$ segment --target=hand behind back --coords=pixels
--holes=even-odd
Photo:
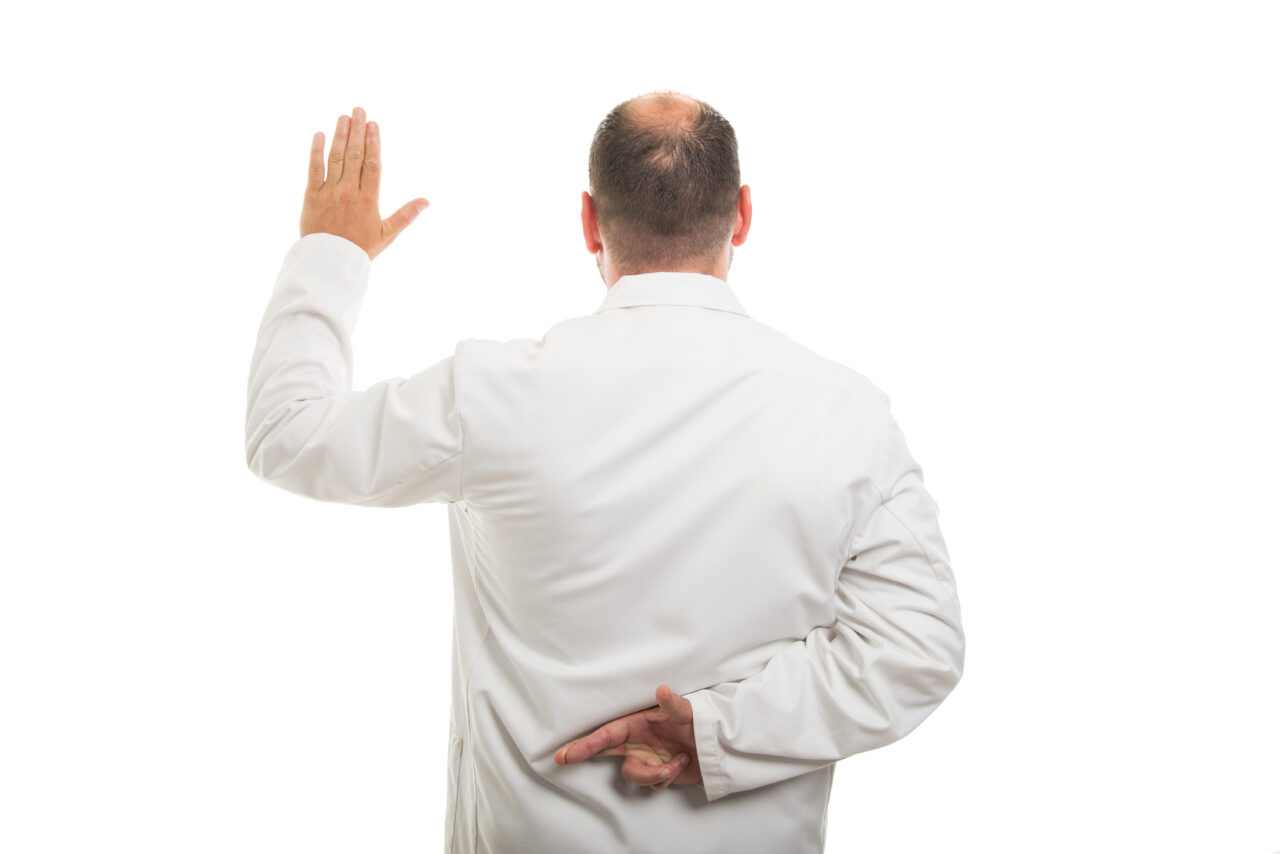
[[[702,779],[694,738],[692,706],[688,700],[673,693],[667,685],[661,685],[655,694],[659,705],[611,721],[590,734],[565,744],[556,752],[555,761],[560,765],[573,764],[594,756],[620,755],[625,757],[620,770],[622,777],[630,782],[661,790],[672,783],[681,784],[701,783]]]

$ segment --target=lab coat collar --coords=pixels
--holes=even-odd
[[[622,276],[610,287],[595,314],[609,309],[648,305],[687,305],[704,307],[749,316],[726,281],[707,274],[687,272],[653,272]]]

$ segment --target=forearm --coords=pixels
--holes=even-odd
[[[245,429],[245,450],[248,467],[262,479],[287,490],[321,500],[371,506],[397,507],[427,501],[451,501],[460,496],[462,435],[454,382],[454,357],[445,358],[408,378],[393,377],[358,391],[352,390],[352,339],[371,264],[365,251],[344,238],[318,232],[298,240],[288,253],[262,321],[250,371]]]
[[[761,672],[739,682],[720,684],[686,695],[693,707],[695,739],[707,797],[711,800],[813,771],[856,753],[882,747],[908,734],[936,709],[959,681],[963,668],[964,638],[952,574],[932,505],[916,473],[910,473],[872,515],[839,579],[836,623],[819,628],[774,656]]]
[[[280,467],[297,458],[309,436],[315,436],[324,415],[316,406],[333,408],[337,396],[352,389],[351,339],[367,285],[369,260],[366,254],[348,240],[329,234],[314,234],[297,241],[287,253],[260,326],[250,367],[245,425],[246,463],[260,476],[270,480]]]

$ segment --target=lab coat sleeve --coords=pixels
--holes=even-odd
[[[961,678],[965,645],[955,584],[935,505],[923,485],[922,472],[908,454],[899,429],[885,413],[883,460],[890,460],[875,490],[881,500],[856,526],[836,586],[836,619],[776,653],[762,670],[741,681],[721,683],[686,695],[693,707],[695,741],[707,799],[714,800],[822,768],[850,755],[885,746],[908,734],[938,707]]]
[[[352,390],[352,336],[367,285],[371,259],[361,247],[346,239],[329,233],[314,233],[297,240],[287,253],[260,326],[249,374],[245,431],[247,467],[263,480],[295,493],[325,501],[372,506],[395,507],[431,501],[446,502],[461,499],[462,434],[455,388],[454,356],[449,356],[411,377],[387,379],[361,391]]]

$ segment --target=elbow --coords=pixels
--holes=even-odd
[[[268,468],[267,461],[270,456],[270,429],[264,426],[259,426],[258,430],[247,433],[245,439],[245,460],[247,468],[264,481],[271,482],[273,478]]]
[[[246,444],[245,454],[246,464],[249,470],[264,482],[290,491],[307,493],[294,483],[297,472],[297,451],[285,446],[278,436],[273,438],[272,433]]]
[[[251,471],[258,475],[258,465],[259,451],[261,443],[251,434],[247,434],[245,438],[245,446],[244,450],[246,466]]]
[[[957,683],[963,674],[966,652],[966,639],[959,612],[959,605],[955,602],[955,614],[953,622],[953,638],[950,648],[950,658],[951,666],[954,672],[954,679],[952,687]]]
[[[951,603],[952,607],[938,614],[937,631],[932,640],[930,654],[932,665],[931,669],[936,676],[937,703],[940,703],[957,685],[962,677],[966,658],[966,639],[960,615],[958,602],[952,596]]]
[[[921,722],[937,710],[957,686],[963,674],[964,658],[964,643],[962,635],[954,640],[931,648],[927,661],[919,662],[913,676],[904,679],[904,689],[910,683],[909,692],[904,695],[904,704],[898,730],[893,737],[894,741],[914,730]]]
[[[965,638],[958,626],[953,636],[936,650],[934,672],[936,676],[934,692],[936,704],[940,704],[956,687],[963,675],[966,649]]]
[[[934,709],[948,697],[958,684],[963,674],[965,659],[965,640],[963,634],[957,626],[954,630],[935,636],[928,645],[918,651],[916,659],[916,701],[921,708]]]
[[[283,488],[291,489],[287,482],[290,478],[295,452],[284,444],[279,430],[269,430],[264,428],[255,435],[246,438],[245,453],[246,467],[263,482]]]
[[[272,483],[273,479],[268,471],[264,468],[259,447],[255,445],[246,447],[246,465],[250,472],[251,472],[260,479],[268,483]]]
[[[247,424],[245,438],[245,461],[249,470],[267,483],[278,484],[284,478],[300,452],[300,448],[295,438],[298,434],[297,420],[300,414],[306,411],[308,402],[295,400],[277,409],[269,415]]]

